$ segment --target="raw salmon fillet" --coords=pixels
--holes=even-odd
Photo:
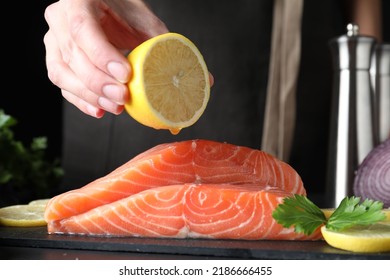
[[[309,237],[302,234],[296,234],[292,228],[287,229],[276,223],[272,217],[272,212],[279,203],[289,194],[280,190],[270,189],[258,190],[258,186],[250,185],[240,185],[185,184],[160,187],[141,192],[110,204],[95,208],[85,213],[61,220],[55,221],[50,224],[49,228],[52,233],[61,233],[91,235],[96,236],[128,236],[151,237],[186,238],[240,239],[253,240],[267,239],[272,240],[287,240],[312,239],[319,238],[318,232]]]
[[[307,237],[296,233],[291,229],[284,229],[272,219],[272,212],[285,197],[294,194],[306,194],[301,178],[291,166],[262,151],[241,146],[205,140],[190,140],[159,145],[142,153],[105,176],[94,181],[81,188],[69,191],[52,198],[48,203],[45,213],[45,219],[48,224],[48,233],[55,233],[113,236],[169,237],[176,238],[196,237],[201,238],[253,239],[316,239],[321,236],[317,233]]]

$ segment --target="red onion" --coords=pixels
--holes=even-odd
[[[384,202],[384,208],[390,207],[390,138],[373,149],[362,162],[357,171],[353,188],[354,195],[362,198],[363,199],[371,199]]]

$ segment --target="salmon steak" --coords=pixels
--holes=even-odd
[[[300,176],[290,165],[260,150],[213,141],[197,139],[158,145],[140,154],[106,175],[91,182],[80,188],[71,190],[53,197],[46,206],[45,217],[49,234],[70,234],[95,236],[185,238],[239,239],[248,240],[314,240],[322,238],[319,231],[308,236],[295,232],[293,228],[284,228],[273,219],[272,213],[285,197],[295,194],[307,195]]]

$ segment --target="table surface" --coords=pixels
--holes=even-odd
[[[233,240],[189,239],[145,238],[133,238],[95,237],[60,235],[48,235],[45,227],[18,228],[14,227],[0,227],[0,259],[7,259],[125,259],[245,259],[260,259],[283,260],[300,259],[304,260],[313,259],[390,259],[390,253],[354,253],[333,248],[323,241],[277,241],[261,240],[257,241]]]

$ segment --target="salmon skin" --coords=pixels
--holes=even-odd
[[[306,239],[313,240],[321,237],[318,233],[308,236],[296,233],[291,229],[284,229],[272,219],[272,212],[285,197],[294,194],[307,195],[302,181],[298,173],[289,165],[262,151],[241,146],[201,139],[162,144],[143,152],[105,176],[93,181],[81,188],[72,190],[53,197],[49,202],[45,211],[45,219],[48,225],[48,232],[60,234],[77,234],[99,236],[121,236],[193,238],[256,239],[272,239],[285,240]]]

